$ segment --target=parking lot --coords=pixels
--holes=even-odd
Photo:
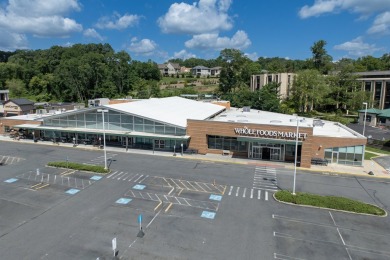
[[[39,150],[28,145],[1,143],[0,153],[26,159],[15,164],[2,166],[0,189],[0,253],[4,259],[113,259],[112,239],[117,238],[118,259],[308,259],[390,259],[389,218],[375,217],[311,208],[297,207],[276,202],[272,195],[276,190],[289,188],[292,182],[291,172],[283,167],[226,164],[141,155],[115,154],[110,173],[104,176],[83,172],[45,167],[46,161],[59,160],[68,157],[70,161],[89,163],[99,161],[102,152],[70,150],[59,147],[43,147]],[[389,181],[379,179],[353,178],[298,172],[298,184],[297,189],[322,194],[338,194],[376,204],[386,209],[390,204]],[[141,226],[145,236],[137,237]]]

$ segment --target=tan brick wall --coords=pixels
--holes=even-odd
[[[234,128],[244,128],[245,126],[251,129],[270,130],[288,132],[296,132],[296,127],[290,126],[263,125],[257,124],[221,122],[192,120],[187,120],[187,135],[191,136],[189,148],[196,149],[202,154],[211,153],[221,153],[221,150],[208,149],[207,139],[207,135],[211,135],[233,137],[240,137],[234,132]],[[312,128],[304,127],[300,127],[299,132],[307,134],[307,138],[303,141],[302,147],[301,162],[302,167],[310,168],[312,155],[313,138],[312,133]],[[243,155],[247,157],[247,153],[233,154],[237,156]]]
[[[344,138],[336,137],[330,138],[328,137],[314,136],[313,139],[314,140],[312,150],[313,157],[325,158],[324,157],[325,154],[324,151],[327,148],[340,147],[351,146],[362,145],[366,145],[367,141],[367,139],[363,138]]]
[[[11,129],[12,127],[16,125],[27,124],[41,125],[43,123],[39,121],[23,120],[17,120],[6,118],[0,118],[0,134],[4,134],[5,132],[5,127],[7,126]]]

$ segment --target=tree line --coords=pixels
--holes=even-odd
[[[18,50],[10,55],[6,53],[2,57],[7,57],[6,61],[0,63],[0,89],[9,88],[11,97],[25,97],[37,101],[53,101],[84,102],[89,99],[103,97],[113,98],[122,97],[133,94],[142,98],[147,98],[153,95],[158,95],[159,90],[157,84],[161,77],[157,64],[151,61],[143,62],[132,60],[129,54],[124,51],[115,52],[109,44],[76,44],[70,47],[54,46],[46,50]]]
[[[240,50],[232,49],[223,49],[217,58],[207,60],[198,58],[180,59],[172,59],[168,61],[190,68],[200,65],[208,67],[222,67],[221,71],[218,89],[212,94],[216,94],[223,99],[230,100],[233,107],[250,106],[254,108],[271,111],[292,113],[297,112],[352,110],[359,109],[364,101],[368,100],[368,93],[361,90],[361,86],[357,81],[354,72],[390,69],[390,54],[385,54],[381,57],[364,56],[355,60],[345,58],[335,62],[326,50],[326,41],[321,40],[314,43],[311,47],[312,56],[304,60],[294,60],[277,57],[269,58],[261,57],[254,61],[245,56]],[[169,95],[188,94],[193,94],[197,91],[190,87],[170,92],[164,92],[159,89],[158,83],[162,77],[156,63],[152,61],[142,62],[131,59],[130,55],[124,51],[115,52],[109,44],[76,44],[69,47],[54,46],[45,50],[18,50],[14,52],[8,52],[0,51],[0,89],[9,89],[11,98],[23,97],[38,101],[85,102],[89,99],[104,97],[111,98],[118,98],[128,96],[139,98],[160,97]],[[297,74],[288,98],[281,103],[278,94],[279,84],[272,83],[253,93],[249,89],[251,75],[266,73],[279,73],[288,72]]]

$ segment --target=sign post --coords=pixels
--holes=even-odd
[[[139,227],[140,225],[140,230],[142,230],[142,215],[141,213],[138,217]]]
[[[117,256],[117,250],[116,252],[117,246],[117,242],[116,237],[112,239],[112,248],[114,252],[114,256]]]
[[[138,218],[139,226],[140,227],[139,231],[137,235],[137,237],[142,238],[144,235],[144,233],[142,229],[142,214],[139,214]]]

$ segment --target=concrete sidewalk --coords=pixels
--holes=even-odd
[[[177,150],[175,156],[173,152],[158,151],[135,149],[126,149],[122,147],[106,147],[106,152],[113,152],[133,154],[142,154],[152,156],[158,156],[173,157],[194,160],[199,160],[222,163],[228,163],[248,165],[269,166],[279,168],[285,168],[289,169],[293,172],[295,164],[291,163],[268,161],[254,160],[246,158],[235,158],[231,156],[212,154],[200,155],[202,154],[185,154],[181,155],[180,148]],[[373,176],[368,174],[371,170],[374,174],[374,176],[379,177],[390,178],[390,170],[388,171],[373,160],[365,160],[362,166],[348,166],[336,164],[329,164],[326,166],[312,165],[310,169],[302,168],[296,168],[302,171],[313,171],[325,173],[362,175],[363,176]],[[4,141],[37,145],[56,146],[69,148],[104,152],[100,148],[89,145],[80,144],[74,147],[72,143],[55,143],[48,141],[39,141],[35,143],[30,139],[25,139],[15,140],[7,136],[0,136],[0,142]]]

